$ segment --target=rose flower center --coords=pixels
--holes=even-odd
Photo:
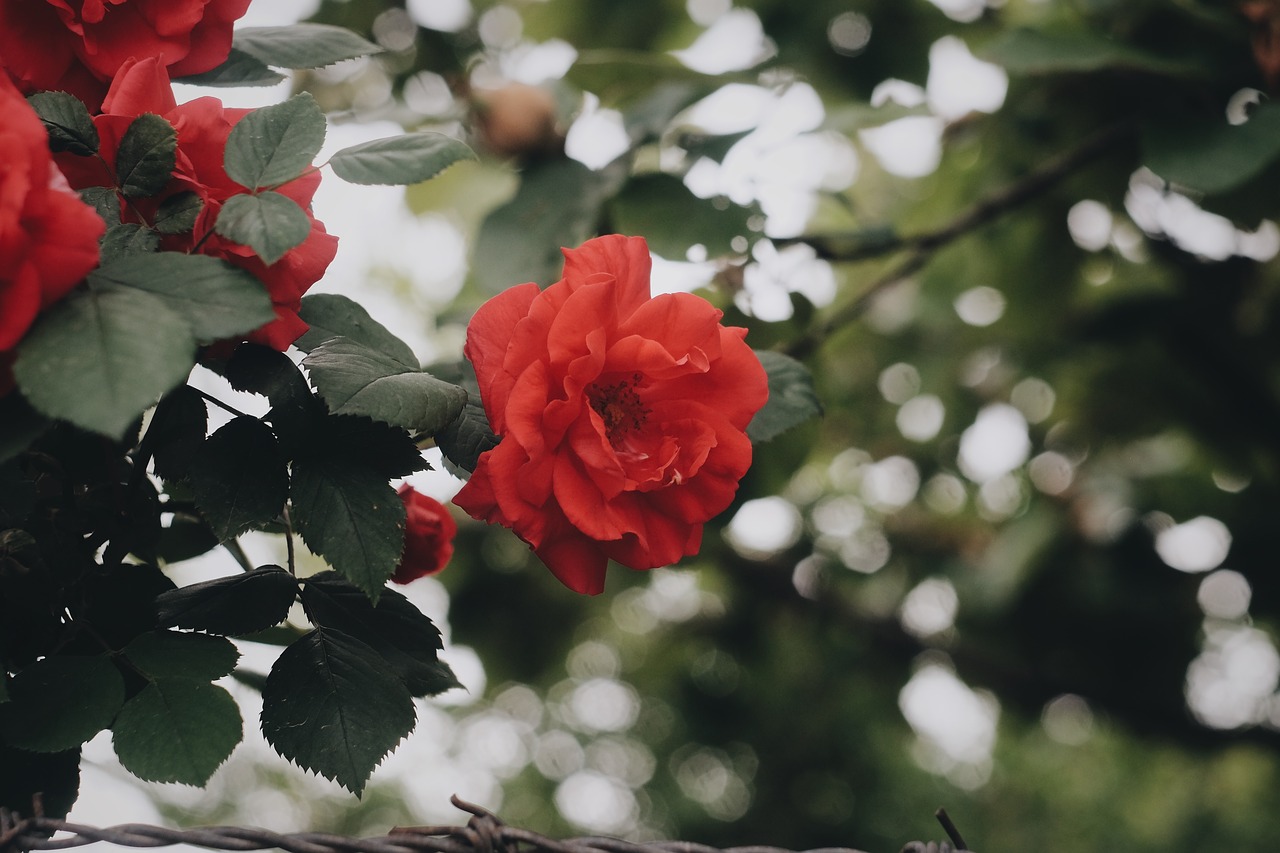
[[[587,397],[592,408],[602,419],[608,439],[616,448],[628,434],[641,428],[645,423],[650,412],[643,404],[634,387],[644,378],[638,373],[629,380],[624,379],[610,384],[591,384],[586,390]]]

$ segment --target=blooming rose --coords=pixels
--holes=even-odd
[[[453,500],[471,516],[513,528],[565,585],[584,594],[601,592],[608,558],[638,570],[670,564],[698,550],[704,523],[729,505],[753,455],[744,428],[767,399],[767,378],[759,360],[744,341],[745,329],[719,325],[723,313],[698,297],[681,293],[649,297],[650,256],[644,239],[613,235],[590,240],[577,250],[565,250],[564,278],[542,292],[534,283],[510,288],[482,305],[469,325],[465,353],[476,369],[483,405],[500,443],[482,455],[470,480]]]
[[[221,64],[229,55],[234,22],[245,13],[250,0],[0,0],[0,62],[22,91],[61,90],[73,93],[95,111],[120,67],[131,57],[158,57],[174,76],[204,72]]]
[[[439,502],[405,484],[397,492],[405,506],[407,517],[405,543],[400,563],[391,579],[396,584],[406,584],[421,577],[438,573],[443,569],[453,554],[453,541],[458,526],[447,509]]]
[[[103,220],[73,192],[51,158],[47,135],[42,122],[9,80],[0,74],[0,189],[0,394],[9,389],[8,353],[29,329],[39,312],[67,294],[96,265],[99,256],[98,239],[106,229]]]
[[[101,159],[59,155],[59,162],[77,190],[89,186],[115,186],[115,160],[119,144],[131,122],[143,113],[155,113],[171,121],[177,132],[176,170],[168,186],[155,197],[128,200],[122,207],[126,220],[151,222],[163,200],[183,191],[194,191],[205,204],[191,232],[164,237],[162,247],[174,251],[193,251],[219,257],[250,271],[265,285],[274,304],[277,319],[247,336],[249,340],[283,351],[309,327],[297,315],[302,295],[321,277],[336,254],[337,238],[327,233],[320,222],[311,217],[311,232],[305,241],[268,267],[251,249],[220,236],[213,229],[219,211],[228,197],[247,191],[228,177],[223,166],[224,151],[231,129],[249,110],[224,108],[218,99],[205,96],[177,106],[165,67],[156,58],[125,62],[102,104],[103,113],[93,119],[101,139]],[[275,189],[308,211],[321,176],[313,171]]]

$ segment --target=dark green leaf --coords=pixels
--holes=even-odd
[[[822,408],[815,391],[809,370],[800,362],[788,356],[772,351],[755,351],[768,375],[769,397],[764,407],[757,412],[747,428],[747,434],[753,443],[765,442],[812,417],[822,413]]]
[[[161,237],[153,230],[135,223],[124,223],[108,227],[100,242],[100,263],[107,264],[130,255],[151,255],[158,251]]]
[[[122,563],[108,569],[95,571],[84,584],[85,604],[77,616],[90,625],[97,636],[113,648],[120,648],[141,633],[156,628],[155,598],[174,587],[173,582],[154,565]]]
[[[21,394],[14,392],[0,398],[0,463],[6,462],[25,450],[50,427],[50,421],[32,408]]]
[[[417,366],[417,360],[411,348],[370,316],[364,307],[347,297],[336,294],[309,294],[302,298],[299,316],[311,327],[294,345],[308,353],[328,339],[341,336],[384,354],[407,366]]]
[[[164,630],[142,633],[123,648],[122,653],[134,667],[150,679],[167,678],[187,678],[210,681],[223,677],[233,670],[239,658],[239,653],[234,645],[224,637]]]
[[[318,392],[334,414],[362,415],[418,433],[433,434],[456,418],[466,400],[466,393],[460,388],[346,338],[333,338],[317,346],[303,361]]]
[[[284,75],[271,69],[262,61],[242,50],[232,47],[226,60],[215,68],[199,74],[176,78],[174,82],[214,87],[269,86],[279,83],[286,79]]]
[[[1149,127],[1143,137],[1145,164],[1163,179],[1182,187],[1209,194],[1220,193],[1242,185],[1257,175],[1280,155],[1280,104],[1268,102],[1258,105],[1247,122],[1235,127],[1222,119],[1156,123]]]
[[[291,499],[295,525],[309,549],[319,555],[372,598],[376,600],[398,564],[403,547],[406,512],[402,501],[380,473],[347,462],[339,455],[334,458],[300,459],[294,462]]]
[[[0,704],[0,728],[5,742],[12,746],[36,752],[53,753],[76,748],[110,725],[125,700],[124,682],[117,668],[106,657],[67,656],[45,657],[23,669],[14,676],[10,686],[11,701]]]
[[[468,475],[474,471],[480,455],[497,445],[500,439],[492,431],[483,407],[477,397],[471,396],[458,417],[443,430],[435,434],[436,445],[442,450],[445,461]]]
[[[5,770],[0,775],[0,806],[19,816],[31,816],[35,796],[39,794],[39,801],[44,817],[57,820],[65,819],[78,796],[79,786],[80,748],[54,753],[34,753],[8,746],[0,741],[0,766]]]
[[[160,625],[185,628],[232,636],[242,636],[272,627],[285,619],[297,593],[297,585],[292,576],[278,566],[266,565],[249,572],[197,583],[162,594],[157,600]]]
[[[373,471],[385,479],[403,477],[429,467],[414,439],[403,429],[362,416],[331,415],[314,421],[304,455],[323,457],[330,456]]]
[[[311,231],[311,220],[297,203],[280,193],[266,191],[255,194],[239,194],[228,199],[219,212],[215,225],[217,234],[251,248],[269,266],[306,240]]]
[[[1027,29],[1008,30],[986,44],[977,54],[983,59],[1002,66],[1011,73],[1028,75],[1091,72],[1109,69],[1136,71],[1175,77],[1202,76],[1211,71],[1194,59],[1166,56],[1150,52],[1118,40],[1112,40],[1087,32],[1049,32]]]
[[[182,385],[163,397],[153,414],[147,429],[147,437],[157,473],[165,480],[177,480],[184,477],[188,467],[203,445],[207,430],[207,405],[201,393],[188,385]]]
[[[233,42],[234,48],[254,56],[267,65],[296,69],[320,68],[337,62],[381,52],[381,48],[369,42],[347,29],[330,25],[306,23],[279,27],[244,27],[236,30]]]
[[[113,745],[122,765],[141,780],[156,782],[175,782],[203,786],[243,737],[243,723],[236,702],[224,688],[191,678],[168,677],[156,679],[125,704],[113,726]]]
[[[119,258],[90,273],[90,285],[111,286],[146,292],[163,303],[171,311],[182,317],[199,343],[208,343],[249,332],[274,318],[271,300],[261,282],[249,272],[218,258],[204,255],[173,252],[162,252],[151,256]]]
[[[78,191],[82,200],[93,208],[109,227],[121,223],[121,206],[118,192],[112,187],[98,187],[87,187]]]
[[[49,136],[49,148],[55,152],[66,152],[80,156],[89,156],[98,152],[100,140],[96,128],[84,103],[70,93],[59,91],[46,91],[31,95],[27,99],[44,124]]]
[[[323,144],[326,130],[326,119],[314,99],[309,93],[301,93],[282,103],[255,110],[236,123],[229,134],[224,155],[226,173],[230,178],[250,190],[280,185],[298,177],[308,168]]]
[[[249,530],[262,527],[278,518],[288,494],[289,484],[286,461],[270,428],[253,416],[242,416],[229,421],[207,439],[201,453],[190,466],[188,482],[198,505],[217,536],[224,541]]]
[[[121,194],[130,199],[147,197],[157,194],[167,186],[174,170],[177,138],[175,129],[165,118],[146,112],[131,123],[120,141],[116,157],[117,179]]]
[[[175,514],[168,525],[162,528],[155,550],[157,558],[163,564],[170,564],[193,558],[209,552],[220,544],[219,539],[202,519]]]
[[[186,233],[192,230],[205,203],[195,192],[187,191],[170,196],[159,205],[155,218],[154,227],[157,232],[168,235]]]
[[[319,628],[287,647],[277,660],[263,687],[262,729],[269,743],[284,757],[359,794],[376,765],[412,729],[416,721],[412,698],[402,682],[387,669],[384,659],[368,645],[337,630]]]
[[[286,355],[262,345],[245,343],[240,345],[222,369],[224,375],[236,389],[266,396],[273,406],[267,416],[281,442],[286,446],[307,438],[325,416],[323,403],[313,395],[300,368]]]
[[[461,685],[447,665],[437,659],[437,651],[442,648],[440,632],[432,622],[401,594],[392,590],[384,590],[375,607],[364,593],[333,572],[324,572],[306,579],[303,586],[302,602],[310,620],[319,627],[336,629],[369,645],[381,655],[414,696],[430,696]]]
[[[79,290],[44,314],[20,344],[14,371],[19,387],[36,409],[51,417],[64,419],[83,428],[120,438],[140,414],[162,395],[184,380],[194,364],[196,345],[187,322],[156,296],[126,287]],[[126,258],[116,263],[127,263],[136,259]]]
[[[475,154],[465,143],[439,133],[422,132],[371,141],[342,149],[333,155],[328,163],[340,178],[352,183],[395,185],[416,183],[430,179],[454,163],[466,159],[475,159]]]
[[[744,250],[731,247],[735,238],[749,239],[752,235],[747,223],[753,211],[723,200],[719,207],[711,200],[700,199],[692,194],[678,177],[656,174],[633,178],[610,202],[609,211],[614,225],[620,233],[644,235],[652,251],[667,259],[684,261],[691,246],[702,244],[711,258]]]

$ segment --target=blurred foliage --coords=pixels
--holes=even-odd
[[[691,72],[666,52],[688,47],[703,30],[687,10],[724,10],[728,3],[559,0],[477,4],[472,22],[453,33],[415,27],[402,5],[388,0],[325,0],[313,20],[351,26],[395,48],[352,80],[308,79],[321,103],[484,139],[474,92],[499,85],[531,45],[559,38],[579,51],[566,79],[545,83],[560,111],[549,132],[563,133],[588,92],[620,112],[629,147],[616,161],[592,171],[545,146],[465,164],[407,196],[414,211],[451,216],[473,247],[471,277],[448,317],[463,317],[496,287],[556,277],[557,248],[612,229],[636,228],[673,261],[696,242],[720,265],[704,291],[757,346],[802,354],[816,378],[826,416],[761,446],[738,502],[779,495],[801,523],[782,548],[738,549],[712,524],[700,556],[674,572],[616,573],[599,599],[572,598],[504,531],[466,525],[446,583],[453,641],[476,648],[490,688],[457,716],[502,715],[519,731],[528,761],[503,774],[500,815],[552,834],[584,830],[551,805],[573,794],[565,779],[584,767],[632,811],[612,829],[716,844],[851,845],[878,851],[939,834],[931,814],[943,804],[978,849],[1179,851],[1258,848],[1280,837],[1275,635],[1280,609],[1275,515],[1280,503],[1280,273],[1275,254],[1274,221],[1280,141],[1267,124],[1228,125],[1229,106],[1264,98],[1278,4],[1251,3],[1252,22],[1232,4],[1193,0],[1005,0],[957,22],[926,0],[757,0],[740,4],[759,19],[772,53],[760,64],[721,76]],[[728,82],[816,91],[827,118],[811,135],[838,134],[860,159],[857,181],[819,191],[802,234],[768,231],[754,197],[697,199],[679,184],[701,156],[720,161],[751,140],[690,125],[685,109]],[[929,109],[871,100],[888,78],[930,87],[930,47],[950,35],[1009,72],[1001,108],[947,118],[938,167],[913,180],[883,170],[859,130]],[[999,708],[995,751],[970,761],[948,756],[904,719],[908,684],[948,683],[949,672]],[[1176,572],[1156,554],[1156,536],[1201,515],[1229,530],[1228,573]],[[967,429],[993,410],[1022,425],[1028,449],[985,485],[959,465]],[[572,696],[593,678],[635,692],[635,720],[614,730],[575,718]],[[752,277],[781,252],[801,261],[771,286],[790,291],[791,316],[767,321],[752,315]],[[934,632],[911,626],[903,605],[919,589],[954,590],[956,615]],[[425,113],[409,107],[426,74],[439,75],[453,97]],[[959,725],[976,693],[936,692],[933,716]],[[1204,672],[1231,665],[1253,691],[1203,685]],[[1246,596],[1244,608],[1204,604],[1213,578]],[[911,238],[957,222],[987,198],[990,213],[933,242]],[[809,298],[806,279],[830,268],[834,298]],[[899,428],[912,411],[941,411],[938,429]],[[976,298],[996,306],[986,319],[966,323],[958,306]],[[1071,235],[1068,213],[1102,222],[1100,236]],[[865,43],[839,47],[838,22],[867,29]],[[1192,218],[1189,232],[1174,219],[1196,205],[1232,219]],[[378,818],[415,819],[375,791]],[[1216,228],[1230,244],[1223,252],[1195,240]],[[1087,155],[1054,172],[1056,159],[1093,143]],[[1251,637],[1249,661],[1228,651]],[[1233,714],[1205,717],[1215,700]],[[994,439],[1007,450],[1022,432]]]

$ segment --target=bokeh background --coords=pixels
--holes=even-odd
[[[235,681],[248,737],[205,790],[140,784],[117,766],[105,737],[90,743],[74,821],[224,822],[378,835],[397,824],[465,821],[447,800],[453,793],[542,832],[896,851],[906,840],[942,837],[932,812],[944,805],[978,850],[1254,851],[1280,840],[1280,659],[1275,642],[1280,603],[1280,392],[1277,144],[1264,142],[1222,160],[1236,184],[1207,195],[1166,181],[1149,165],[1189,149],[1205,133],[1245,124],[1280,72],[1280,10],[1276,3],[1143,0],[255,0],[244,26],[311,20],[347,25],[386,48],[380,56],[294,76],[278,88],[213,92],[235,106],[261,106],[306,88],[330,113],[329,150],[406,130],[436,130],[468,140],[480,157],[409,189],[354,187],[326,178],[315,211],[342,245],[320,289],[355,297],[430,363],[456,361],[473,308],[506,285],[557,278],[558,249],[611,230],[647,236],[655,255],[654,291],[695,290],[719,305],[755,346],[792,352],[811,368],[826,414],[761,446],[735,505],[707,529],[702,553],[677,567],[638,574],[614,567],[604,595],[586,599],[564,590],[508,531],[464,521],[451,567],[404,590],[445,632],[447,658],[468,688],[419,704],[417,731],[378,769],[362,802],[275,757],[256,732],[254,691]],[[233,570],[217,555],[166,568],[182,584]],[[412,482],[443,500],[461,483],[438,467]],[[244,643],[244,669],[266,672],[273,650]],[[245,544],[262,561],[278,560],[281,542],[264,535]]]

